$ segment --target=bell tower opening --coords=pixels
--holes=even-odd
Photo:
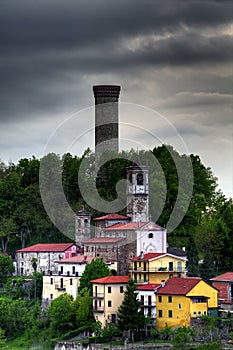
[[[127,179],[129,183],[127,190],[127,216],[131,217],[132,222],[149,222],[149,180],[148,176],[149,168],[148,166],[136,165],[127,167]]]

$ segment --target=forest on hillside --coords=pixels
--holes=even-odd
[[[1,250],[11,252],[22,247],[41,242],[48,243],[69,241],[69,234],[65,235],[52,223],[45,210],[41,197],[41,191],[39,178],[41,164],[43,164],[43,180],[49,184],[54,172],[60,172],[64,194],[72,210],[76,212],[84,205],[94,218],[105,213],[91,207],[83,198],[77,175],[83,172],[83,185],[91,189],[90,183],[94,181],[98,190],[98,194],[107,201],[114,201],[117,197],[116,184],[121,180],[126,178],[126,167],[136,163],[139,158],[142,165],[149,165],[150,207],[150,219],[167,228],[169,245],[173,247],[185,247],[188,255],[188,274],[194,276],[200,275],[206,279],[223,272],[233,270],[233,204],[232,199],[227,199],[217,188],[217,180],[211,170],[203,165],[198,155],[181,155],[169,145],[156,146],[152,151],[123,151],[117,155],[111,154],[98,170],[97,176],[93,170],[95,161],[94,156],[88,149],[81,158],[68,153],[63,155],[49,154],[40,159],[34,157],[21,159],[17,164],[8,164],[0,163],[0,230]],[[57,210],[60,216],[64,215],[57,205]],[[126,214],[125,206],[118,212]],[[86,165],[85,171],[81,165],[85,159]],[[73,231],[73,223],[67,230]],[[125,182],[121,190],[125,192]]]

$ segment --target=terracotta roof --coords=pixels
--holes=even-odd
[[[97,279],[91,281],[92,283],[109,284],[117,284],[128,283],[129,279],[129,277],[127,276],[108,276],[106,277],[105,277]]]
[[[78,255],[78,256],[71,257],[66,259],[57,260],[56,262],[59,263],[71,263],[73,264],[78,263],[80,264],[89,263],[95,258],[91,256]]]
[[[216,277],[209,279],[212,281],[220,281],[229,282],[233,282],[233,272],[228,272],[226,273],[225,273]]]
[[[128,223],[118,223],[106,228],[105,230],[107,231],[114,230],[134,230],[139,228],[145,225],[147,223],[145,222],[130,222]]]
[[[138,256],[131,259],[133,261],[147,261],[152,259],[155,258],[165,255],[167,254],[165,253],[147,253],[146,255],[145,253],[143,257]]]
[[[116,243],[124,239],[125,238],[110,238],[100,237],[97,237],[84,241],[84,244],[88,244],[105,243]]]
[[[72,243],[59,243],[49,244],[45,243],[40,243],[28,247],[17,250],[17,252],[63,252],[65,251],[72,246],[76,244]]]
[[[167,280],[164,287],[161,286],[158,290],[157,293],[158,294],[185,295],[196,285],[203,279],[195,277],[182,278],[176,277],[174,277]]]
[[[143,284],[145,285],[141,285],[137,286],[137,290],[148,291],[153,291],[160,286],[162,285],[160,284]]]
[[[127,216],[121,215],[122,214],[118,214],[112,213],[114,214],[110,214],[93,219],[96,221],[105,220],[129,220],[131,219]]]

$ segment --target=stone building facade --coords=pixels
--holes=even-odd
[[[45,273],[56,272],[57,266],[56,261],[59,260],[76,256],[79,252],[79,248],[76,244],[72,243],[44,244],[40,243],[16,251],[17,271],[17,275],[22,276],[28,276],[32,274],[36,270]]]

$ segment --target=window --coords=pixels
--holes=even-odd
[[[95,286],[95,296],[97,296],[97,286]]]
[[[50,279],[50,283],[52,286],[53,282],[53,278]]]
[[[173,262],[169,262],[169,271],[173,271]]]
[[[99,307],[101,307],[102,306],[101,301],[100,299],[99,301]]]
[[[162,302],[162,296],[160,294],[158,297],[158,302]]]
[[[112,314],[111,317],[111,321],[112,323],[116,323],[116,314]]]
[[[172,303],[172,296],[168,296],[168,302],[171,303]]]
[[[73,279],[71,277],[70,281],[70,285],[73,285]]]
[[[141,262],[139,262],[139,267],[141,267]]]
[[[171,318],[172,318],[172,310],[168,310],[168,317]]]
[[[124,291],[124,287],[122,286],[120,286],[120,293],[123,293]]]
[[[21,275],[25,274],[24,273],[24,269],[22,267],[21,269]]]
[[[196,315],[196,311],[194,311],[193,314]]]
[[[144,282],[147,282],[147,276],[145,272],[144,275]]]
[[[112,303],[110,299],[108,302],[108,307],[111,307],[112,305]]]
[[[111,293],[111,286],[108,286],[108,293]]]
[[[150,294],[148,297],[148,305],[150,306],[152,304],[152,300]]]
[[[144,305],[144,296],[142,294],[141,299],[141,304]]]
[[[137,271],[137,262],[134,262],[134,270]]]
[[[52,301],[53,297],[53,294],[50,294],[50,298]]]
[[[200,312],[199,310],[198,315],[201,316],[202,314],[201,310]]]
[[[158,317],[163,317],[162,314],[162,310],[158,310]]]
[[[24,258],[24,253],[21,253],[21,258]]]
[[[177,262],[177,271],[180,272],[182,271],[182,267],[181,262]]]
[[[141,173],[137,174],[137,185],[143,185],[143,175],[144,174]]]
[[[181,304],[178,304],[178,309],[181,309]]]
[[[75,274],[75,266],[72,266],[72,274]]]
[[[60,283],[60,288],[63,288],[63,278],[61,278]]]
[[[63,274],[63,266],[61,266],[60,271],[61,274]]]
[[[149,233],[148,237],[149,239],[153,238],[153,233]]]

